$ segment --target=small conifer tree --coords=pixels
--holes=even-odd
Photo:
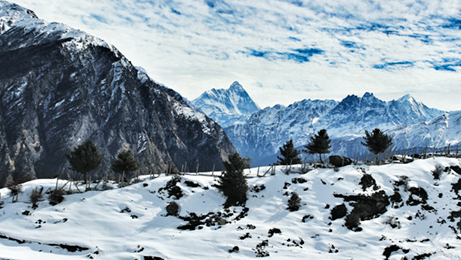
[[[304,146],[306,149],[302,151],[309,154],[319,154],[320,162],[323,163],[322,159],[321,154],[330,153],[331,151],[330,152],[331,144],[330,146],[331,141],[327,133],[326,129],[321,129],[323,130],[318,131],[318,133],[311,137],[310,138],[310,143]]]
[[[136,171],[138,169],[137,162],[131,150],[124,150],[120,152],[119,152],[117,156],[117,159],[112,162],[111,169],[115,172],[121,174],[122,174],[122,180],[125,173]]]
[[[392,139],[392,137],[388,135],[383,133],[380,129],[376,128],[371,132],[373,133],[369,133],[366,129],[365,132],[365,136],[362,138],[366,141],[365,142],[361,142],[361,144],[367,147],[369,151],[375,154],[383,153],[384,152],[393,144]]]
[[[87,173],[92,171],[99,167],[102,163],[102,156],[97,146],[90,140],[84,142],[77,147],[69,154],[65,154],[66,157],[70,165],[69,169],[73,171],[81,173],[84,177],[85,185],[87,182]]]
[[[291,211],[298,211],[301,206],[301,199],[297,193],[295,192],[293,192],[293,193],[289,200],[288,201],[288,205],[287,209]]]
[[[245,160],[236,152],[228,157],[228,161],[223,161],[223,163],[225,170],[219,178],[218,181],[217,187],[227,198],[224,207],[237,206],[244,206],[246,202],[247,198],[248,185],[246,180],[243,174],[246,164]]]
[[[281,156],[277,156],[278,161],[277,164],[282,165],[300,164],[302,163],[301,159],[299,155],[300,153],[301,152],[294,148],[293,140],[291,139],[287,141],[286,142],[283,146],[279,148]]]

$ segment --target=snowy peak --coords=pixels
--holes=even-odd
[[[384,101],[367,92],[363,96],[349,95],[340,102],[329,100],[312,100],[308,99],[294,103],[287,107],[277,106],[264,109],[254,114],[244,123],[224,128],[239,153],[248,155],[256,162],[274,155],[280,146],[289,139],[293,139],[296,147],[307,144],[311,135],[322,129],[327,129],[329,135],[332,139],[341,140],[347,140],[361,138],[366,130],[377,128],[385,131],[400,125],[411,125],[430,120],[444,113],[444,111],[430,108],[419,102],[409,95],[403,97],[397,100]],[[347,155],[346,146],[340,144],[334,147],[334,153]],[[362,148],[359,141],[357,147],[348,149],[356,153]],[[266,161],[263,163],[271,163],[274,161]],[[414,134],[419,135],[419,132]]]
[[[212,89],[205,92],[191,103],[217,122],[224,127],[229,126],[238,121],[245,120],[253,113],[260,110],[259,106],[254,102],[244,88],[235,80],[228,89]]]

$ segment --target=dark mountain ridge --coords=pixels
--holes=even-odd
[[[91,139],[96,143],[104,157],[103,164],[94,174],[111,174],[110,167],[111,160],[121,149],[131,149],[137,158],[141,173],[145,174],[155,171],[165,170],[172,161],[179,167],[186,162],[192,167],[199,163],[200,169],[209,170],[215,165],[217,170],[222,168],[222,160],[235,150],[221,127],[212,120],[181,101],[179,94],[150,80],[143,80],[138,76],[139,71],[114,47],[99,39],[61,24],[43,22],[31,11],[5,1],[0,1],[0,97],[2,101],[0,105],[0,187],[10,175],[15,181],[22,178],[49,177],[59,174],[66,176],[71,173],[64,155],[85,140]]]

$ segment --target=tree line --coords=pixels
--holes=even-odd
[[[331,142],[326,129],[320,129],[316,135],[310,137],[310,142],[300,151],[294,148],[293,140],[291,139],[287,141],[283,146],[279,148],[281,156],[277,156],[277,164],[281,165],[302,164],[300,154],[302,152],[309,154],[319,154],[320,163],[323,163],[322,154],[330,153]],[[380,129],[376,128],[370,133],[366,129],[363,138],[365,142],[361,142],[361,144],[367,147],[369,151],[377,155],[384,152],[393,144],[392,137],[383,133]]]
[[[91,140],[87,140],[78,146],[73,149],[70,153],[65,155],[70,165],[69,169],[72,171],[77,172],[83,175],[84,183],[87,184],[87,173],[88,173],[98,168],[102,163],[102,156],[98,148]],[[111,169],[115,172],[121,174],[122,181],[124,179],[124,175],[130,172],[136,171],[138,168],[137,161],[134,156],[131,150],[122,150],[117,154],[117,158],[113,161],[112,160]]]

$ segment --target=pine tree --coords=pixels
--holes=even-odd
[[[310,143],[304,146],[306,149],[302,151],[309,154],[319,154],[320,162],[323,163],[322,159],[321,154],[329,153],[332,151],[328,150],[331,148],[330,142],[331,144],[331,140],[330,140],[326,130],[322,128],[317,134],[310,138]]]
[[[388,135],[383,133],[380,129],[376,128],[375,128],[371,134],[366,130],[365,131],[365,136],[362,138],[366,141],[360,143],[365,146],[369,149],[370,153],[371,152],[375,154],[383,153],[385,151],[393,144],[392,139],[392,137]]]
[[[102,163],[102,156],[99,151],[98,147],[90,140],[84,142],[77,147],[69,154],[65,154],[66,157],[70,165],[69,169],[81,173],[84,177],[84,181],[86,185],[87,182],[87,173],[92,171],[99,167]]]
[[[122,175],[122,179],[124,175],[124,174],[130,172],[136,171],[138,169],[137,162],[131,150],[124,150],[120,152],[119,152],[117,156],[117,159],[112,162],[111,168],[114,172],[123,174]]]
[[[237,206],[244,206],[246,202],[247,198],[248,185],[243,173],[246,164],[244,159],[236,152],[228,157],[228,161],[223,161],[223,163],[225,170],[219,178],[217,187],[227,198],[224,207]]]
[[[288,207],[287,209],[291,211],[297,211],[301,206],[301,199],[297,193],[295,192],[293,192],[293,193],[289,200],[288,201]]]
[[[278,161],[277,164],[282,165],[301,164],[302,162],[300,156],[299,158],[300,151],[294,148],[293,140],[291,139],[290,139],[281,147],[279,149],[282,157],[277,156]]]

